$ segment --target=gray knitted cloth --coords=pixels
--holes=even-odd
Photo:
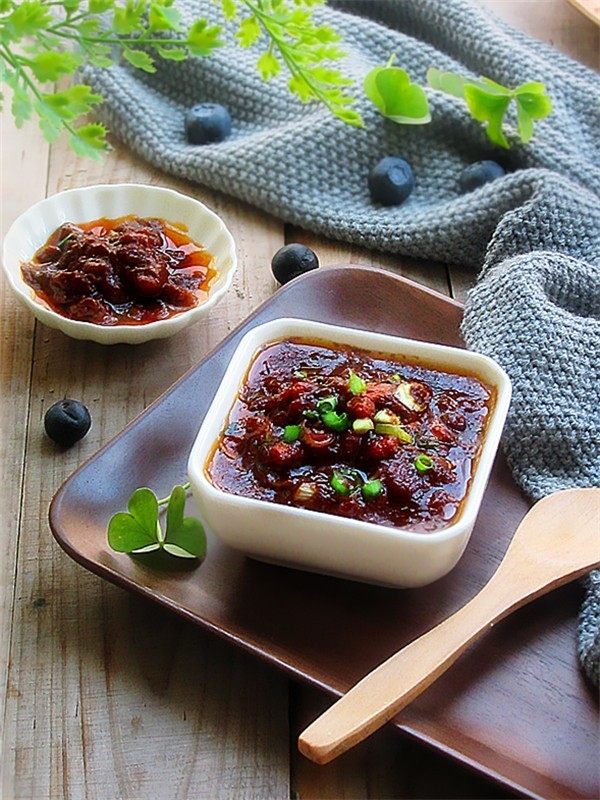
[[[428,66],[490,77],[509,86],[532,80],[544,80],[555,104],[553,115],[537,125],[535,137],[528,146],[515,145],[509,153],[494,153],[482,130],[457,99],[429,91],[433,122],[426,126],[400,126],[383,119],[363,96],[358,103],[367,125],[363,130],[344,126],[319,105],[301,106],[285,89],[285,76],[265,86],[253,67],[258,53],[229,45],[207,59],[162,63],[151,77],[125,67],[86,71],[85,76],[107,99],[102,113],[113,131],[145,159],[168,172],[226,192],[296,224],[339,239],[390,252],[466,265],[480,271],[479,281],[468,297],[463,330],[468,345],[497,359],[511,376],[515,392],[503,442],[516,479],[533,500],[564,487],[600,485],[599,353],[600,347],[600,83],[594,74],[542,44],[513,30],[465,0],[345,0],[318,11],[318,16],[342,33],[349,55],[345,68],[360,83],[368,68],[384,63],[393,51],[414,80],[423,83]],[[365,180],[370,169],[383,155],[400,154],[412,164],[417,186],[408,201],[395,209],[372,205]],[[185,109],[201,100],[219,101],[230,109],[234,122],[233,136],[221,144],[201,147],[187,146],[183,132]],[[579,653],[587,676],[598,682],[600,654],[600,574],[591,575],[580,622]],[[457,178],[462,166],[484,157],[500,158],[511,171],[507,176],[468,195],[460,195]],[[179,0],[188,21],[200,14],[215,18],[219,11],[211,0]]]

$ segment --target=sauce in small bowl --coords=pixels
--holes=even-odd
[[[473,375],[451,372],[393,357],[323,342],[294,339],[265,346],[254,359],[206,469],[214,486],[229,493],[405,529],[431,532],[447,526],[459,516],[494,402],[495,390]]]
[[[65,223],[55,230],[30,261],[21,265],[23,279],[49,308],[69,319],[89,322],[99,325],[142,325],[165,319],[185,311],[206,301],[211,283],[217,275],[211,254],[192,239],[182,226],[176,226],[162,219],[144,219],[132,215],[114,219],[103,218],[79,224]]]

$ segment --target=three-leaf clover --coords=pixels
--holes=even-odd
[[[398,123],[419,125],[429,123],[431,118],[427,96],[423,88],[411,81],[408,73],[403,68],[392,66],[396,57],[394,53],[385,66],[372,69],[366,76],[363,84],[365,93],[384,116]]]
[[[471,79],[449,72],[444,72],[432,67],[427,74],[427,80],[431,88],[447,93],[465,100],[472,117],[478,121],[485,123],[487,136],[495,144],[504,148],[510,147],[502,126],[512,102],[516,104],[518,137],[522,143],[528,142],[533,134],[535,120],[543,119],[552,112],[552,103],[546,92],[544,84],[540,82],[527,82],[513,89],[504,86],[488,78]]]
[[[147,488],[138,488],[129,498],[127,512],[117,512],[110,520],[107,533],[109,546],[118,553],[140,554],[163,550],[171,555],[183,558],[203,558],[206,554],[206,536],[201,522],[193,517],[184,517],[186,486],[174,486],[170,495],[162,500],[158,500],[154,492]],[[160,505],[166,505],[166,531],[163,531],[159,518],[159,509]]]

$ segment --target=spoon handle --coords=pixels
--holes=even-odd
[[[301,752],[316,763],[323,764],[335,758],[361,741],[392,718],[443,674],[470,644],[481,635],[496,621],[507,614],[515,605],[492,579],[473,599],[454,614],[392,656],[365,677],[310,725],[300,736],[298,744]]]

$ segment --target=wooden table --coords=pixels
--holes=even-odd
[[[245,205],[199,187],[175,181],[143,164],[119,145],[101,165],[78,159],[60,142],[49,148],[32,125],[17,132],[6,115],[2,127],[3,231],[29,204],[63,189],[95,183],[128,181],[157,183],[193,193],[223,216],[237,242],[240,268],[228,300],[213,310],[208,319],[171,339],[121,351],[119,360],[127,369],[112,373],[113,349],[74,341],[37,323],[2,287],[1,371],[4,397],[1,438],[3,453],[0,582],[0,695],[4,721],[2,798],[132,798],[277,798],[502,797],[508,794],[440,757],[386,732],[326,768],[318,768],[296,754],[297,733],[328,701],[226,644],[96,578],[72,562],[54,543],[47,525],[47,506],[58,485],[85,459],[121,429],[276,289],[269,268],[271,255],[286,241],[304,241],[317,251],[323,263],[346,262],[373,264],[401,273],[460,299],[475,278],[465,270],[431,267],[338,244],[298,231]],[[592,67],[598,67],[599,30],[563,0],[485,0],[484,5],[512,23]],[[81,444],[62,454],[42,435],[44,410],[63,395],[82,399],[90,409],[95,424]]]

